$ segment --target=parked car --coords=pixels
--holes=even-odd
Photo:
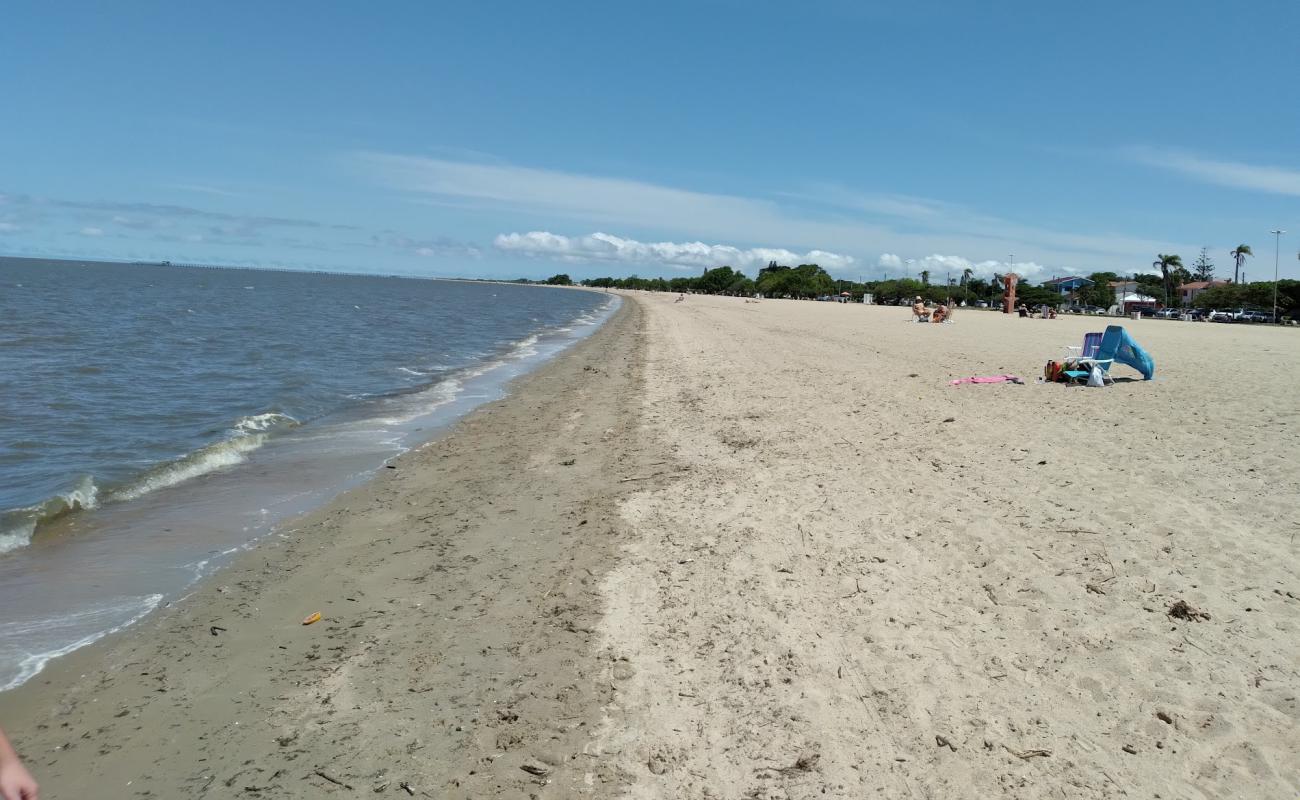
[[[1235,315],[1238,322],[1253,322],[1257,323],[1264,322],[1272,322],[1273,318],[1272,313],[1255,310],[1244,310]]]
[[[1205,319],[1206,313],[1201,309],[1187,309],[1184,313],[1187,318],[1193,321],[1201,321]]]
[[[1166,308],[1158,310],[1157,314],[1158,317],[1166,319],[1176,319],[1183,313],[1182,309],[1174,308]]]
[[[1234,317],[1232,312],[1223,310],[1213,309],[1207,314],[1207,319],[1212,322],[1230,323],[1235,321]]]
[[[1084,305],[1078,307],[1078,312],[1083,314],[1094,315],[1100,315],[1105,313],[1105,309],[1101,307],[1093,305]]]
[[[1140,316],[1149,318],[1158,316],[1158,310],[1153,307],[1148,306],[1144,306],[1136,309]]]

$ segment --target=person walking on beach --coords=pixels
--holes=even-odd
[[[38,800],[39,787],[25,767],[2,729],[0,729],[0,799],[5,800]]]

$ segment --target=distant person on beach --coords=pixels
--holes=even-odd
[[[912,311],[915,321],[928,320],[930,315],[924,304],[923,298],[917,295],[912,306]]]
[[[1023,304],[1021,304],[1018,309],[1018,313],[1019,317],[1024,318],[1029,318],[1029,311],[1027,307]]]
[[[941,303],[933,313],[931,318],[931,322],[936,323],[941,323],[947,320],[949,315],[949,310],[947,306]]]
[[[23,765],[12,745],[1,728],[0,731],[0,797],[4,800],[38,800],[39,789],[37,783]]]

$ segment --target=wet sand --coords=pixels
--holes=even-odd
[[[0,721],[12,732],[47,797],[306,797],[371,795],[444,797],[523,796],[545,782],[562,796],[589,779],[597,793],[617,776],[573,759],[589,739],[612,688],[594,679],[601,668],[592,643],[599,617],[599,583],[618,549],[616,496],[630,485],[619,478],[641,473],[630,407],[638,393],[640,310],[628,302],[602,329],[517,384],[510,397],[475,411],[442,438],[399,459],[377,479],[297,521],[181,600],[129,630],[54,662],[27,685],[0,695]],[[304,627],[301,620],[319,610],[322,621]]]
[[[1125,323],[1158,362],[1157,382],[1123,381],[1106,390],[1032,384],[1043,362],[1100,325],[1098,319],[1021,320],[987,312],[959,311],[954,325],[913,326],[903,308],[635,294],[601,331],[369,484],[310,515],[147,623],[58,662],[24,688],[0,696],[0,714],[51,797],[576,797],[713,798],[1293,796],[1300,788],[1300,581],[1295,510],[1300,493],[1300,341],[1295,330],[1154,321]],[[1026,376],[1029,385],[947,386],[950,378],[1010,372]],[[1180,601],[1206,616],[1169,614]]]

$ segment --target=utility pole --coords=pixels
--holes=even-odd
[[[1275,274],[1273,290],[1273,323],[1277,324],[1277,314],[1278,304],[1277,300],[1278,294],[1278,272],[1280,245],[1280,236],[1287,231],[1278,229],[1269,232],[1275,235]]]

